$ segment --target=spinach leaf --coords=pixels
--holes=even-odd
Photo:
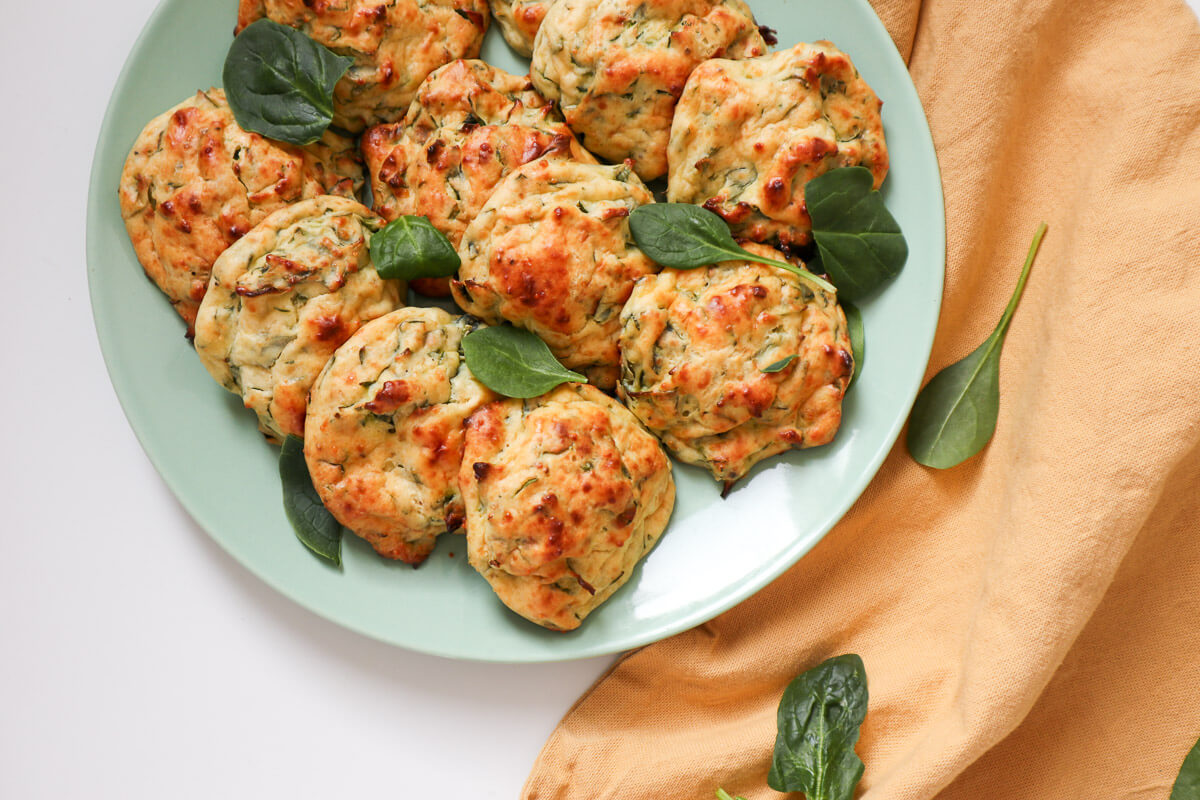
[[[722,788],[718,788],[715,793],[718,800],[746,800],[743,796],[732,797]]]
[[[899,272],[907,259],[908,249],[901,229],[886,207],[878,191],[873,189],[873,176],[867,168],[858,166],[834,169],[810,181],[805,187],[805,204],[812,221],[812,231],[823,269],[834,281],[840,298],[854,300],[865,296]]]
[[[1200,800],[1200,741],[1198,741],[1185,758],[1168,800]]]
[[[761,369],[762,373],[770,374],[779,372],[786,368],[786,367],[799,356],[793,354],[777,361]]]
[[[334,53],[293,28],[265,19],[250,24],[236,37],[227,54],[223,69],[223,82],[228,102],[240,127],[274,139],[298,145],[308,144],[319,139],[331,123],[333,116],[333,88],[354,60]]]
[[[841,306],[847,319],[848,335],[851,345],[851,349],[854,361],[854,371],[847,386],[847,390],[860,376],[865,358],[865,330],[862,315],[858,308],[849,302],[841,302]]]
[[[737,244],[724,220],[713,212],[695,205],[672,203],[656,203],[639,206],[631,214],[629,220],[631,232],[639,248],[652,260],[662,265],[680,269],[690,269],[730,260],[745,260],[781,268],[793,273],[822,290],[832,293],[836,291],[831,284],[803,268],[786,262],[762,257],[751,253]]]
[[[461,260],[446,236],[436,229],[425,216],[401,216],[372,236],[370,242],[370,256],[381,278],[409,280],[452,276],[460,266]]]
[[[530,331],[506,324],[500,326],[482,327],[466,335],[462,342],[466,363],[472,374],[492,390],[505,397],[528,398],[542,395],[564,382],[587,382],[586,377],[563,367],[540,338]]]
[[[1047,227],[1044,221],[1037,229],[1017,285],[995,330],[976,350],[962,360],[943,369],[919,393],[910,416],[906,445],[912,457],[921,464],[940,469],[953,467],[979,452],[991,438],[996,426],[999,408],[999,368],[1001,351],[1008,328],[1028,278],[1030,270]]]
[[[867,709],[868,695],[865,670],[860,656],[850,654],[832,658],[800,675],[789,684],[780,702],[777,720],[778,732],[767,785],[780,792],[803,791],[808,800],[849,800],[864,771],[864,766],[854,750]]]
[[[341,564],[341,547],[342,527],[324,506],[312,483],[303,452],[303,439],[289,435],[283,444],[280,456],[279,466],[285,512],[299,540],[314,554],[336,566]]]

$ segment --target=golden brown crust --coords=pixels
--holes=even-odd
[[[622,313],[622,374],[617,393],[630,409],[681,461],[707,467],[717,479],[729,484],[741,477],[759,460],[791,448],[816,446],[830,442],[840,425],[842,400],[854,366],[844,313],[830,294],[814,289],[791,273],[772,267],[736,260],[707,268],[685,271],[669,269],[639,282]],[[780,252],[752,243],[746,249],[771,258],[784,259]],[[791,358],[779,371],[768,373],[762,369]]]
[[[667,524],[674,502],[674,485],[669,461],[657,442],[624,407],[592,386],[568,383],[543,396],[529,400],[504,399],[484,406],[469,419],[460,482],[466,509],[469,559],[509,608],[536,623],[553,630],[573,630],[593,610],[628,580],[637,562],[654,544]]]
[[[356,133],[371,125],[396,120],[405,113],[419,85],[432,71],[456,59],[477,56],[489,19],[486,0],[241,0],[236,31],[263,17],[296,28],[336,53],[353,58],[354,63],[334,88],[335,125]]]
[[[693,72],[680,99],[671,131],[668,200],[701,204],[724,217],[736,235],[759,241],[777,240],[786,246],[807,244],[812,225],[804,203],[804,186],[812,179],[836,167],[862,165],[873,171],[875,188],[879,188],[888,170],[888,156],[880,115],[881,101],[863,80],[848,57],[830,43],[821,41],[739,62],[721,59],[705,62]]]
[[[366,324],[335,352],[312,386],[305,429],[305,454],[314,485],[326,507],[340,523],[368,541],[383,556],[417,565],[429,555],[439,534],[460,528],[465,517],[458,485],[466,418],[495,395],[472,376],[460,352],[462,337],[477,325],[466,318],[455,318],[438,308],[401,308]]]
[[[458,250],[463,263],[451,288],[460,307],[494,325],[506,321],[537,333],[564,365],[585,373],[592,384],[611,391],[619,373],[619,313],[638,278],[656,272],[659,267],[639,250],[629,230],[628,215],[640,205],[653,202],[653,196],[627,165],[607,166],[541,159],[524,165],[504,179],[465,232]]]
[[[302,436],[309,388],[333,352],[364,323],[401,306],[404,282],[381,279],[369,260],[369,239],[385,223],[358,202],[339,197],[323,196],[296,203],[273,213],[220,256],[214,264],[209,288],[197,316],[195,344],[198,355],[216,381],[237,395],[258,415],[260,429],[275,440],[291,435]]]
[[[330,193],[352,197],[363,182],[362,169],[353,142],[330,132],[312,146],[296,147],[241,130],[235,121],[221,89],[200,92],[150,121],[140,134],[124,164],[118,192],[122,216],[136,254],[148,276],[166,293],[178,313],[187,321],[190,335],[215,260],[224,250],[272,212],[298,200]]]
[[[611,162],[631,158],[638,175],[648,181],[667,172],[667,145],[675,105],[692,70],[706,59],[717,57],[744,58],[765,54],[766,45],[744,0],[558,0],[551,5],[535,41],[531,67],[533,84],[544,96],[558,102],[568,124],[588,149]]]

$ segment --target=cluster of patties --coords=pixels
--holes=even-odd
[[[639,176],[649,181],[667,173],[667,147],[675,106],[693,69],[708,59],[720,57],[739,59],[764,55],[767,45],[748,6],[741,0],[555,0],[544,17],[533,47],[531,75],[535,87],[545,96],[559,104],[568,124],[590,151],[612,162],[630,158]]]
[[[456,59],[477,56],[488,26],[487,0],[240,0],[236,32],[263,17],[300,30],[318,43],[355,61],[334,89],[335,125],[355,133],[369,126],[404,115],[418,87],[432,71]]]
[[[728,487],[760,460],[792,448],[817,446],[831,441],[840,424],[842,399],[854,369],[845,315],[834,297],[789,272],[747,261],[733,261],[691,271],[668,270],[638,283],[622,312],[620,397],[682,462],[703,466]],[[748,251],[782,260],[783,254],[761,245],[749,244]]]
[[[371,180],[375,209],[388,221],[403,215],[424,215],[457,246],[468,226],[501,180],[513,170],[535,159],[558,159],[594,162],[593,158],[582,148],[552,106],[534,92],[527,77],[515,76],[476,60],[454,62],[433,73],[418,92],[403,122],[375,126],[364,134],[362,148]],[[426,294],[446,295],[447,281],[424,281],[413,287]]]
[[[690,77],[677,106],[670,132],[668,198],[671,202],[700,204],[725,218],[735,235],[762,242],[777,241],[786,247],[806,245],[810,239],[811,221],[806,209],[804,187],[812,179],[836,167],[863,166],[873,172],[875,189],[882,184],[889,166],[880,113],[881,101],[859,74],[847,55],[828,42],[815,42],[750,60],[713,59],[699,66]]]
[[[136,254],[147,275],[162,289],[191,331],[216,258],[269,214],[301,200],[329,193],[353,197],[363,183],[363,171],[353,140],[328,132],[316,143],[301,147],[271,140],[239,128],[221,89],[208,89],[193,96],[151,120],[140,133],[124,165],[118,192],[121,213]]]
[[[550,630],[571,630],[621,586],[664,532],[676,491],[666,450],[730,486],[771,454],[828,443],[840,426],[842,400],[855,368],[846,321],[835,295],[788,271],[742,260],[689,270],[662,269],[640,249],[631,232],[630,215],[656,200],[644,181],[666,176],[669,201],[701,205],[719,214],[753,253],[791,262],[812,239],[804,185],[831,168],[862,164],[880,186],[889,168],[878,99],[843,52],[824,41],[766,55],[769,34],[740,0],[239,0],[238,30],[264,17],[297,29],[353,62],[333,92],[335,133],[300,147],[240,129],[221,89],[205,90],[153,119],[134,143],[120,180],[120,209],[138,260],[184,320],[202,363],[221,386],[239,395],[269,440],[300,436],[313,486],[334,518],[385,557],[420,565],[444,533],[466,533],[469,561],[511,610]],[[587,377],[531,399],[501,398],[472,374],[463,352],[466,336],[486,325],[510,325],[536,333],[563,365]],[[371,238],[402,216],[424,216],[450,243],[462,261],[455,277],[413,280],[418,293],[451,296],[465,314],[406,306],[407,284],[381,277],[371,257]],[[488,26],[488,6],[514,50],[532,57],[531,74],[514,75],[475,59]]]

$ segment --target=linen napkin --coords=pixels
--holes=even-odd
[[[944,179],[948,234],[947,288],[927,378],[972,351],[988,335],[1003,311],[1038,221],[1051,225],[1002,354],[1000,418],[996,435],[982,454],[952,470],[936,471],[912,462],[901,440],[857,504],[811,553],[759,594],[707,624],[626,656],[567,713],[535,764],[522,795],[529,800],[711,799],[717,786],[752,799],[780,797],[766,786],[779,699],[789,679],[832,655],[855,651],[866,663],[871,700],[857,750],[867,765],[859,798],[1166,798],[1183,757],[1200,734],[1200,28],[1182,0],[1015,0],[1011,2],[878,0],[875,6],[908,64],[930,120]]]

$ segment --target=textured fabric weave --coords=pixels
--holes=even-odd
[[[1181,0],[1019,0],[1010,2],[877,0],[876,8],[905,58],[928,114],[943,174],[947,212],[948,261],[943,308],[927,377],[973,350],[990,332],[1005,305],[1038,221],[1051,226],[1009,335],[1001,366],[1001,411],[997,434],[981,455],[950,471],[934,471],[913,463],[900,441],[860,501],[814,550],[762,592],[712,622],[626,656],[566,715],[534,766],[523,795],[529,800],[711,800],[717,785],[752,799],[780,797],[766,787],[778,700],[789,679],[833,654],[859,652],[866,664],[872,696],[858,751],[868,766],[858,796],[867,800],[1022,798],[1165,798],[1183,757],[1200,734],[1200,27]]]

